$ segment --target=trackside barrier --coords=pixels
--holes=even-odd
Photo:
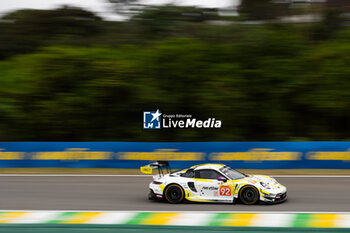
[[[350,169],[350,142],[216,142],[160,143],[122,142],[15,142],[11,143],[0,143],[0,167],[89,167],[112,168],[137,168],[150,162],[150,161],[165,160],[170,161],[172,168],[182,168],[201,163],[224,163],[235,168],[248,169],[306,169],[310,168],[327,169]]]
[[[79,212],[45,211],[10,211],[8,212],[1,212],[0,217],[0,226],[3,224],[62,224],[87,224],[110,225],[132,225],[155,226],[186,226],[219,227],[249,227],[284,228],[350,228],[350,213],[341,214],[319,213],[320,214],[312,213],[217,213],[195,212],[120,212],[116,211],[100,212]]]

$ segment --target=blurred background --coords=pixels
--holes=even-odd
[[[0,141],[266,141],[350,140],[350,2],[345,0],[289,0],[193,1],[78,0],[67,2],[58,0],[42,1],[22,1],[0,2]],[[142,112],[157,109],[164,113],[192,114],[195,118],[205,120],[212,116],[222,121],[221,129],[186,129],[142,130]]]

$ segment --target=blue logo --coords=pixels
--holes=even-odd
[[[159,108],[156,112],[152,112],[148,111],[149,112],[143,112],[143,128],[146,129],[161,129],[161,114],[163,114],[159,112]]]

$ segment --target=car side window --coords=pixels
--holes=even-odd
[[[189,169],[184,173],[180,175],[183,177],[193,178],[194,176],[194,170],[193,169]]]
[[[218,177],[223,176],[220,173],[214,170],[210,169],[204,169],[202,170],[196,170],[195,173],[195,178],[208,179],[218,179]]]

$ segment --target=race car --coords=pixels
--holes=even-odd
[[[153,176],[153,180],[149,185],[150,190],[149,197],[150,200],[164,200],[173,204],[180,203],[184,201],[200,202],[235,203],[240,202],[247,205],[252,205],[260,202],[269,203],[279,203],[287,200],[287,188],[279,183],[272,177],[261,175],[246,175],[228,166],[221,164],[204,164],[198,165],[172,172],[167,161],[159,161],[140,168],[141,172],[148,174],[152,174],[152,169],[157,168],[160,174]],[[167,168],[168,175],[163,172],[162,168]]]

